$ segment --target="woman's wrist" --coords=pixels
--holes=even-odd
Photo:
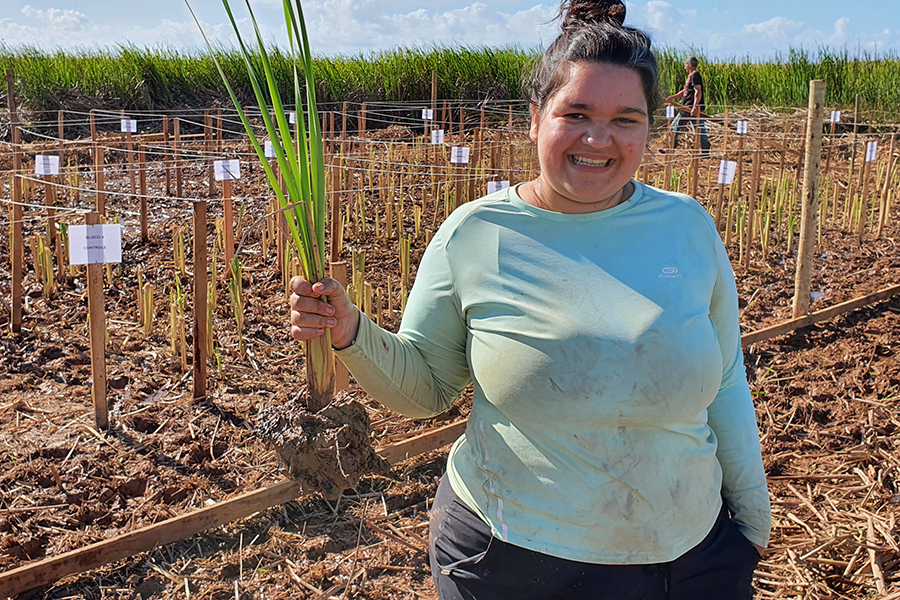
[[[354,307],[355,309],[352,315],[348,317],[351,321],[344,334],[340,335],[335,335],[336,331],[332,328],[332,348],[337,351],[344,350],[354,345],[359,333],[360,323],[359,309]]]

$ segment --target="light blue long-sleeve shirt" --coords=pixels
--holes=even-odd
[[[612,564],[658,563],[673,560],[699,543],[712,528],[724,499],[745,537],[764,547],[769,539],[771,516],[756,421],[743,364],[734,278],[723,244],[708,213],[692,199],[636,183],[632,198],[610,209],[587,214],[559,214],[527,205],[512,187],[460,207],[442,225],[423,256],[398,334],[387,333],[363,316],[355,345],[337,353],[366,391],[381,403],[411,417],[429,417],[448,410],[470,380],[474,382],[473,405],[465,434],[452,446],[447,469],[453,490],[490,525],[495,536],[519,546],[576,561]]]

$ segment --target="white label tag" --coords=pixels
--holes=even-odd
[[[132,119],[121,119],[121,132],[126,133],[137,133],[137,121]]]
[[[215,178],[217,181],[234,180],[238,180],[241,178],[240,167],[240,159],[232,159],[230,160],[224,160],[214,161]]]
[[[68,228],[69,242],[69,251],[70,263],[74,265],[106,263],[120,263],[122,259],[122,241],[121,224],[105,224],[103,225],[73,225]]]
[[[37,155],[35,158],[35,175],[59,175],[60,157],[55,155]]]
[[[296,124],[296,112],[289,112],[288,115],[290,124]]]
[[[466,147],[451,147],[450,162],[456,164],[468,164],[469,162],[470,148]]]
[[[735,161],[729,161],[721,160],[718,175],[717,183],[726,185],[730,185],[733,181],[736,172],[737,164]]]
[[[748,121],[740,120],[736,122],[736,133],[741,135],[747,134],[748,126]]]
[[[865,162],[871,162],[876,160],[878,141],[869,141],[866,146],[866,155]]]
[[[831,115],[830,122],[833,123],[839,123],[841,120],[841,111],[839,110],[833,110],[835,111],[831,111]]]
[[[444,140],[444,132],[443,128],[438,130],[433,130],[431,133],[431,144],[443,144]]]
[[[510,186],[510,182],[508,180],[498,181],[491,181],[487,182],[487,193],[492,194],[497,192]]]
[[[422,109],[422,119],[425,120],[432,120],[433,118],[433,109]]]
[[[675,110],[676,110],[674,106],[669,105],[667,106],[666,107],[666,118],[669,119],[674,119],[675,117]]]
[[[264,153],[266,158],[275,158],[276,156],[273,143],[269,140],[264,141]]]

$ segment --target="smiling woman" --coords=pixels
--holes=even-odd
[[[532,105],[531,137],[537,146],[541,172],[537,178],[461,206],[446,220],[425,251],[398,334],[382,330],[355,308],[336,281],[292,280],[292,336],[309,340],[330,329],[337,354],[371,396],[405,415],[427,417],[447,411],[470,381],[475,387],[466,433],[453,445],[431,514],[430,564],[440,600],[750,599],[752,574],[770,532],[770,509],[753,407],[743,365],[734,278],[721,239],[707,212],[691,198],[646,186],[633,179],[646,145],[651,116],[659,101],[656,64],[646,34],[624,26],[625,6],[620,0],[572,0],[562,3],[563,32],[546,53],[529,86]]]

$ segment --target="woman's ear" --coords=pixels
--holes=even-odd
[[[532,141],[533,142],[537,143],[538,129],[540,117],[540,114],[536,104],[532,103],[530,104],[531,118],[531,123],[530,127],[529,136]]]

